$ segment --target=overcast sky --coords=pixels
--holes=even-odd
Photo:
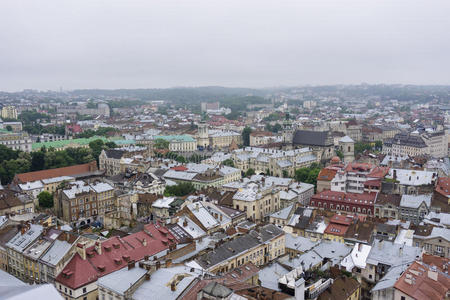
[[[27,88],[43,89],[108,88],[142,88],[215,85],[247,87],[262,87],[286,85],[357,83],[376,83],[450,84],[450,0],[306,0],[286,1],[212,0],[196,1],[144,0],[140,1],[128,0],[0,0],[0,90],[12,91]]]

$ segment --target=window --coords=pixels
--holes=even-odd
[[[87,290],[85,289],[87,288],[83,288],[83,293],[86,293]]]
[[[401,296],[401,300],[406,300],[405,296]]]

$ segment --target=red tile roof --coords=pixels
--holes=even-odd
[[[326,190],[312,196],[311,200],[326,200],[342,202],[347,203],[351,203],[365,205],[373,205],[376,197],[377,193],[349,193]]]
[[[144,226],[144,230],[122,238],[116,236],[101,242],[101,254],[96,253],[95,246],[88,247],[86,250],[86,257],[85,261],[77,252],[70,261],[57,277],[55,281],[73,289],[76,289],[92,282],[103,276],[127,266],[127,260],[132,260],[137,261],[141,260],[146,256],[152,256],[160,252],[168,249],[170,244],[178,243],[175,238],[166,228],[156,224],[148,224]]]
[[[187,171],[188,169],[187,167],[183,166],[176,166],[169,169],[171,169],[177,171]]]
[[[380,179],[385,177],[388,173],[390,168],[388,167],[384,167],[376,166],[367,176],[367,177],[380,178]]]
[[[450,259],[443,257],[436,256],[425,253],[424,253],[422,257],[422,261],[426,264],[430,266],[435,266],[440,270],[443,272],[447,272],[450,267]]]
[[[373,165],[372,164],[364,163],[358,163],[354,162],[356,163],[350,163],[346,166],[345,171],[346,172],[366,172],[370,171],[373,167]]]
[[[353,217],[352,216],[340,215],[336,214],[330,219],[330,223],[333,223],[342,225],[346,225],[346,226],[350,225],[353,221]]]
[[[445,196],[450,196],[450,177],[441,177],[440,179],[439,177],[436,187],[436,192],[437,192]]]
[[[349,227],[349,226],[332,223],[330,223],[327,227],[324,232],[326,234],[330,234],[338,236],[344,236],[347,231]]]
[[[323,168],[319,173],[317,179],[319,181],[331,181],[335,176],[338,170],[329,168]]]
[[[397,281],[393,287],[415,299],[424,299],[435,300],[446,299],[446,295],[450,288],[450,278],[449,278],[438,271],[435,272],[428,266],[415,261],[402,275]]]
[[[84,164],[76,165],[67,167],[51,169],[18,174],[15,175],[14,182],[17,183],[23,183],[52,178],[56,177],[65,176],[73,176],[85,173],[96,171],[98,170],[97,166],[96,161],[92,161],[92,162]]]

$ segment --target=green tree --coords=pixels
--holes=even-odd
[[[159,138],[154,141],[154,145],[153,145],[155,149],[169,149],[169,143],[170,145],[169,141],[165,140],[161,138]]]
[[[180,197],[185,196],[194,192],[195,191],[195,187],[190,182],[186,182],[184,183],[180,183],[176,185],[170,186],[166,186],[164,193],[164,196],[176,196]]]
[[[38,196],[39,206],[41,207],[48,208],[52,208],[53,206],[53,199],[52,195],[48,192],[46,191],[42,191]]]
[[[243,141],[243,145],[245,146],[249,146],[250,144],[250,135],[252,131],[252,129],[250,127],[246,126],[243,130],[242,135]]]
[[[336,150],[336,154],[341,160],[341,162],[344,158],[344,156],[341,150]]]
[[[245,177],[249,177],[256,174],[254,169],[250,168],[245,172]]]
[[[376,140],[375,145],[376,150],[381,151],[383,146],[383,142],[381,141],[377,141]]]
[[[41,150],[33,152],[31,154],[32,159],[31,160],[31,171],[36,171],[43,170],[45,167],[45,153]]]
[[[7,131],[12,131],[13,130],[11,126],[12,125],[7,125],[6,128]]]
[[[102,150],[106,148],[104,143],[103,140],[99,139],[95,139],[97,140],[91,141],[89,144],[89,148],[92,150],[92,154],[93,158],[97,160],[97,162],[98,164],[99,156],[101,154]]]
[[[288,178],[289,176],[288,171],[287,170],[283,170],[282,173],[283,178]]]
[[[223,161],[223,165],[231,167],[234,167],[234,163],[232,159],[227,159]]]

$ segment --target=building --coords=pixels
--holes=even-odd
[[[414,261],[395,283],[394,288],[395,288],[394,299],[410,300],[429,299],[446,299],[449,297],[450,289],[450,279],[447,274],[440,271],[434,266],[430,266],[418,261]]]
[[[0,189],[0,216],[9,215],[32,213],[34,212],[34,198],[30,197],[28,194],[14,191],[7,189]]]
[[[333,139],[331,135],[328,131],[314,131],[302,130],[298,130],[294,132],[293,141],[293,147],[307,147],[311,148],[319,160],[325,161],[330,159],[337,154],[335,154],[334,143]]]
[[[434,158],[444,158],[448,157],[448,140],[447,136],[444,131],[439,131],[437,132],[426,132],[423,134],[421,136],[428,148],[428,150],[427,154]]]
[[[250,133],[250,141],[249,145],[252,147],[257,147],[259,146],[277,142],[281,142],[281,138],[276,136],[271,132],[265,131],[254,131]]]
[[[27,132],[10,132],[6,130],[2,129],[4,130],[0,130],[0,144],[5,146],[14,150],[20,150],[26,152],[31,152],[32,150],[32,141]]]
[[[25,262],[24,253],[28,246],[29,246],[36,240],[40,237],[44,230],[44,227],[40,225],[27,223],[22,226],[20,230],[5,246],[7,250],[8,260],[8,272],[21,280],[26,281],[29,277],[29,270],[28,266]]]
[[[317,300],[359,300],[361,296],[361,286],[359,282],[355,279],[351,277],[341,276],[333,281],[333,283],[318,296]]]
[[[406,155],[413,156],[418,156],[422,155],[429,154],[428,147],[423,138],[418,135],[408,134],[404,133],[400,133],[395,135],[393,139],[386,139],[383,143],[383,148],[382,153],[387,154],[402,156]]]
[[[17,108],[16,110],[15,106],[3,106],[1,112],[1,117],[5,119],[17,119],[18,117]]]
[[[254,221],[262,221],[268,219],[270,214],[278,211],[281,207],[280,194],[280,190],[270,185],[259,184],[253,183],[249,183],[246,187],[242,188],[233,195],[233,209],[240,210],[246,212],[248,218]]]
[[[192,152],[197,150],[197,142],[192,136],[188,135],[155,135],[154,137],[153,135],[153,140],[162,139],[169,142],[169,150],[175,152]]]
[[[115,197],[114,188],[107,183],[101,182],[97,182],[89,184],[83,181],[76,181],[65,184],[65,186],[57,190],[54,196],[54,205],[58,216],[65,221],[70,223],[76,227],[92,223],[95,221],[103,221],[102,219],[105,214],[115,209]]]
[[[99,170],[105,171],[105,175],[109,176],[113,176],[118,174],[124,172],[122,165],[124,163],[123,158],[132,158],[137,155],[144,157],[147,153],[147,147],[131,146],[132,147],[127,147],[111,149],[103,149],[99,156]]]
[[[196,262],[205,270],[212,273],[223,273],[250,262],[258,266],[266,264],[280,256],[284,255],[285,249],[285,235],[283,231],[273,224],[269,224],[260,228],[259,231],[251,230],[249,233],[226,242],[216,248],[216,249],[205,254],[196,259]]]
[[[49,189],[47,189],[47,186],[43,189],[52,192],[51,188],[54,184],[58,184],[63,181],[69,179],[62,176],[67,176],[75,178],[80,178],[95,174],[98,170],[96,160],[89,163],[60,168],[51,169],[24,173],[16,174],[13,180],[13,184],[22,184],[36,181],[49,179],[58,178],[56,182],[48,182],[43,184],[48,184]]]
[[[317,192],[319,193],[325,190],[331,190],[331,185],[332,181],[335,177],[340,168],[332,167],[324,167],[319,173],[317,179]]]
[[[344,159],[344,163],[349,163],[353,162],[354,158],[354,145],[355,143],[353,139],[352,140],[349,136],[345,136],[340,139],[339,140],[339,149],[343,155]]]
[[[265,148],[245,147],[246,148],[236,150],[232,152],[232,157],[235,167],[240,169],[241,171],[245,172],[249,169],[254,169],[256,174],[262,174],[280,177],[294,177],[296,169],[309,166],[313,163],[319,161],[317,156],[314,155],[312,150],[308,148],[304,148],[292,150],[281,150]]]
[[[143,259],[155,256],[159,258],[167,254],[169,249],[175,249],[177,241],[173,235],[164,227],[159,224],[149,224],[144,226],[144,230],[124,237],[114,237],[101,241],[97,241],[92,244],[84,242],[77,243],[76,248],[76,252],[72,257],[68,263],[56,278],[55,285],[57,289],[65,299],[76,300],[95,300],[98,296],[98,291],[97,280],[105,276],[128,266],[128,263],[141,261]]]
[[[429,195],[402,195],[400,202],[399,210],[401,219],[409,221],[417,225],[428,213],[431,206],[431,194]]]
[[[413,244],[418,247],[422,248],[425,252],[429,254],[447,258],[450,258],[450,229],[446,228],[425,226],[418,226],[414,234],[413,239]]]
[[[399,219],[400,215],[399,214],[399,208],[401,199],[401,195],[391,194],[378,193],[376,199],[374,207],[375,207],[375,211],[374,216],[380,218],[384,218]]]
[[[330,191],[357,193],[372,193],[379,192],[381,189],[382,181],[389,171],[389,167],[380,167],[369,164],[361,163],[349,163],[342,169],[338,170],[336,176],[331,180]]]
[[[336,242],[344,243],[347,230],[349,229],[351,224],[357,221],[353,216],[347,215],[349,216],[335,214],[330,220],[328,225],[324,232],[323,237],[325,239]]]
[[[364,214],[369,215],[373,215],[374,209],[374,205],[377,193],[349,193],[330,191],[323,191],[311,197],[310,205],[317,208],[322,209],[336,211],[340,211],[352,213]]]

